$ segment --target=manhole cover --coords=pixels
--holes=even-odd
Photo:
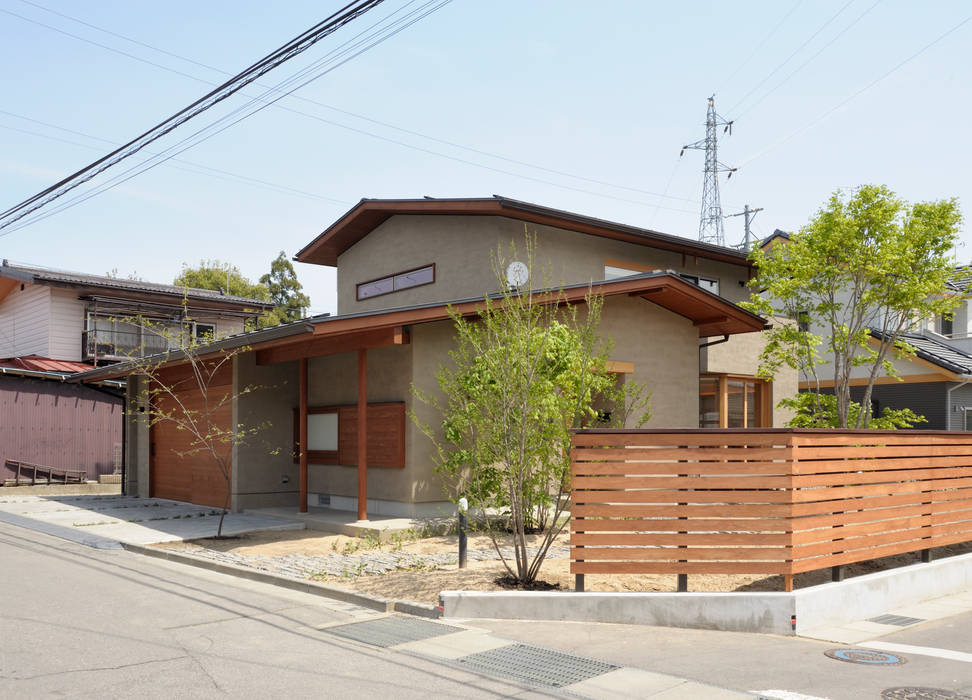
[[[870,618],[868,621],[876,623],[900,626],[910,626],[921,622],[925,622],[926,620],[919,618],[889,614],[885,614],[874,618]]]
[[[615,670],[618,666],[599,661],[574,656],[560,652],[521,644],[515,644],[462,657],[455,660],[459,665],[493,675],[538,685],[557,688],[567,686]]]
[[[881,696],[882,700],[972,700],[972,696],[945,689],[941,689],[925,687],[897,687],[887,689],[881,692]]]
[[[388,647],[409,642],[418,641],[456,632],[461,632],[461,628],[415,618],[393,616],[325,628],[321,631],[337,636],[378,647]]]
[[[907,661],[902,657],[885,652],[863,649],[845,648],[847,649],[832,649],[824,652],[826,656],[842,661],[853,663],[873,665],[898,665],[903,664]]]

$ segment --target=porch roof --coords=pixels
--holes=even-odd
[[[363,348],[406,343],[408,326],[448,319],[452,310],[466,316],[476,314],[484,304],[484,298],[472,298],[336,316],[317,316],[286,324],[227,337],[206,346],[203,356],[244,347],[258,352],[258,362],[267,363],[288,361],[306,357],[334,354]],[[560,300],[581,303],[590,290],[605,297],[629,296],[642,298],[691,320],[698,329],[699,337],[755,332],[766,328],[765,319],[683,279],[673,271],[657,271],[597,283],[572,285],[558,289],[539,290],[534,292],[543,303],[554,303]],[[138,362],[126,362],[90,370],[73,376],[67,381],[86,382],[127,375],[138,371]],[[185,353],[178,351],[152,356],[149,360],[175,364],[184,359]],[[498,293],[492,299],[502,298]]]

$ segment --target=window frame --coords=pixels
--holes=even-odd
[[[436,269],[436,263],[432,263],[423,265],[413,268],[404,270],[369,280],[364,281],[356,284],[356,301],[364,301],[394,293],[429,285],[434,284],[437,276]],[[430,281],[417,283],[401,287],[396,287],[396,279],[402,276],[427,269],[431,269],[432,277]],[[392,289],[362,297],[361,292],[362,287],[385,281],[390,281],[392,285]]]
[[[629,272],[633,275],[650,273],[664,270],[664,268],[609,258],[604,260],[604,277],[605,281],[622,278],[626,275],[617,275],[613,277],[608,277],[608,268],[620,271]],[[695,274],[675,272],[678,277],[704,290],[721,296],[721,279]],[[715,286],[715,290],[700,283],[705,282]]]
[[[718,379],[716,406],[719,414],[718,423],[718,428],[728,428],[728,401],[729,397],[728,386],[730,381],[754,384],[759,403],[757,421],[759,425],[752,426],[746,425],[748,421],[748,413],[746,404],[748,393],[744,389],[742,393],[743,401],[742,415],[744,424],[741,429],[758,429],[772,427],[772,382],[748,375],[707,372],[699,374],[700,384],[702,379]],[[701,392],[699,398],[699,425],[701,428]]]

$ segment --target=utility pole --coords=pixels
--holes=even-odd
[[[738,216],[744,216],[745,237],[743,246],[744,250],[748,252],[751,248],[751,222],[757,212],[762,211],[762,207],[754,209],[750,209],[749,205],[745,204],[743,212],[726,215],[726,218]]]
[[[730,177],[737,170],[719,162],[717,156],[717,126],[724,126],[724,133],[731,132],[733,121],[727,120],[715,112],[713,95],[708,100],[706,124],[706,135],[704,139],[682,147],[680,158],[687,149],[705,150],[705,161],[703,191],[700,218],[699,241],[725,246],[722,211],[718,183],[718,172],[728,172]]]

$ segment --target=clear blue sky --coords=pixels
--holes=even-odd
[[[101,274],[112,270],[169,283],[184,264],[212,258],[231,261],[255,281],[281,249],[292,255],[361,197],[487,196],[495,193],[694,238],[697,228],[703,153],[692,150],[679,160],[680,145],[702,138],[707,96],[715,92],[718,112],[737,121],[732,136],[720,140],[720,159],[741,169],[721,186],[725,212],[761,206],[754,228],[759,235],[801,227],[835,188],[883,182],[911,201],[957,196],[970,217],[972,20],[864,92],[856,94],[972,15],[972,4],[963,1],[785,0],[778,2],[586,2],[562,0],[458,0],[294,94],[331,107],[547,170],[517,164],[399,131],[317,104],[286,97],[281,103],[319,119],[271,107],[179,156],[186,161],[313,194],[301,195],[168,163],[67,211],[0,238],[0,258]],[[131,138],[208,91],[207,85],[64,34],[70,34],[204,80],[220,82],[226,76],[17,0],[1,0],[0,192],[6,209],[106,152],[106,143],[20,119],[17,115],[119,143]],[[158,3],[107,0],[91,3],[36,0],[41,6],[194,61],[234,73],[320,20],[344,2],[226,0]],[[371,14],[260,81],[275,85],[357,31],[406,4],[406,0],[389,0]],[[330,268],[296,265],[315,312],[335,310],[334,274]],[[239,97],[199,118],[201,126],[245,102]],[[727,243],[742,240],[741,216],[726,221]],[[957,260],[969,262],[971,225],[965,224]],[[599,184],[550,171],[611,183]]]

